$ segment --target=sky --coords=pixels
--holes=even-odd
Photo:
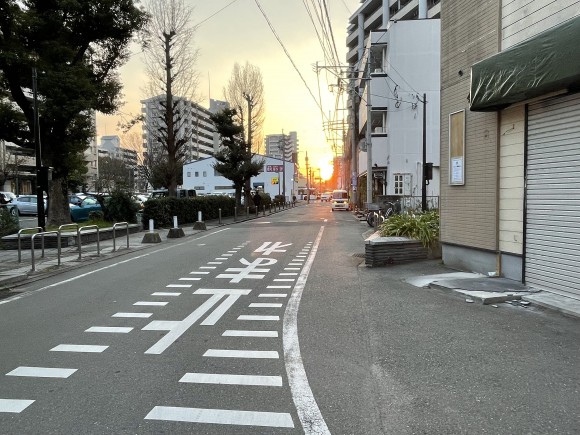
[[[192,24],[201,23],[196,30],[193,46],[199,50],[197,68],[200,78],[199,93],[201,106],[209,107],[209,98],[223,100],[223,89],[227,84],[236,61],[242,65],[247,62],[261,69],[264,85],[266,114],[263,135],[297,131],[299,144],[299,163],[303,167],[307,150],[311,168],[319,168],[322,178],[330,178],[333,154],[331,146],[325,137],[321,111],[269,26],[258,6],[258,2],[314,96],[322,101],[321,108],[328,118],[334,110],[335,93],[329,92],[329,83],[336,83],[336,78],[323,69],[317,77],[314,64],[325,65],[324,55],[305,5],[313,9],[312,3],[318,4],[321,0],[185,0],[193,7]],[[135,45],[130,61],[120,69],[125,105],[120,111],[137,115],[140,111],[140,100],[146,97],[143,90],[147,80],[143,70],[143,57]],[[360,0],[326,0],[339,59],[345,66],[346,50],[345,39],[348,20],[360,4]],[[120,117],[100,115],[97,116],[97,136],[108,135],[122,135],[117,126]],[[141,132],[140,126],[135,126],[132,131]],[[338,150],[342,150],[342,142],[338,141]]]

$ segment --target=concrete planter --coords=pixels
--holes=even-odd
[[[403,237],[382,237],[375,233],[365,240],[365,264],[369,267],[375,267],[399,263],[420,260],[428,259],[428,249],[424,247],[419,241]]]

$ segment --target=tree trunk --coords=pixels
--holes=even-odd
[[[71,219],[69,209],[66,185],[63,178],[53,178],[49,184],[48,215],[47,225],[57,227],[61,225],[71,223]]]

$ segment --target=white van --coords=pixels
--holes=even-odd
[[[331,211],[340,210],[350,210],[350,205],[348,192],[345,190],[335,190],[332,192],[331,203]]]

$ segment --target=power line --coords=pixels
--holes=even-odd
[[[204,23],[212,18],[239,0],[232,0],[231,2],[214,13],[208,17],[196,24],[195,27],[199,27],[200,26]]]

